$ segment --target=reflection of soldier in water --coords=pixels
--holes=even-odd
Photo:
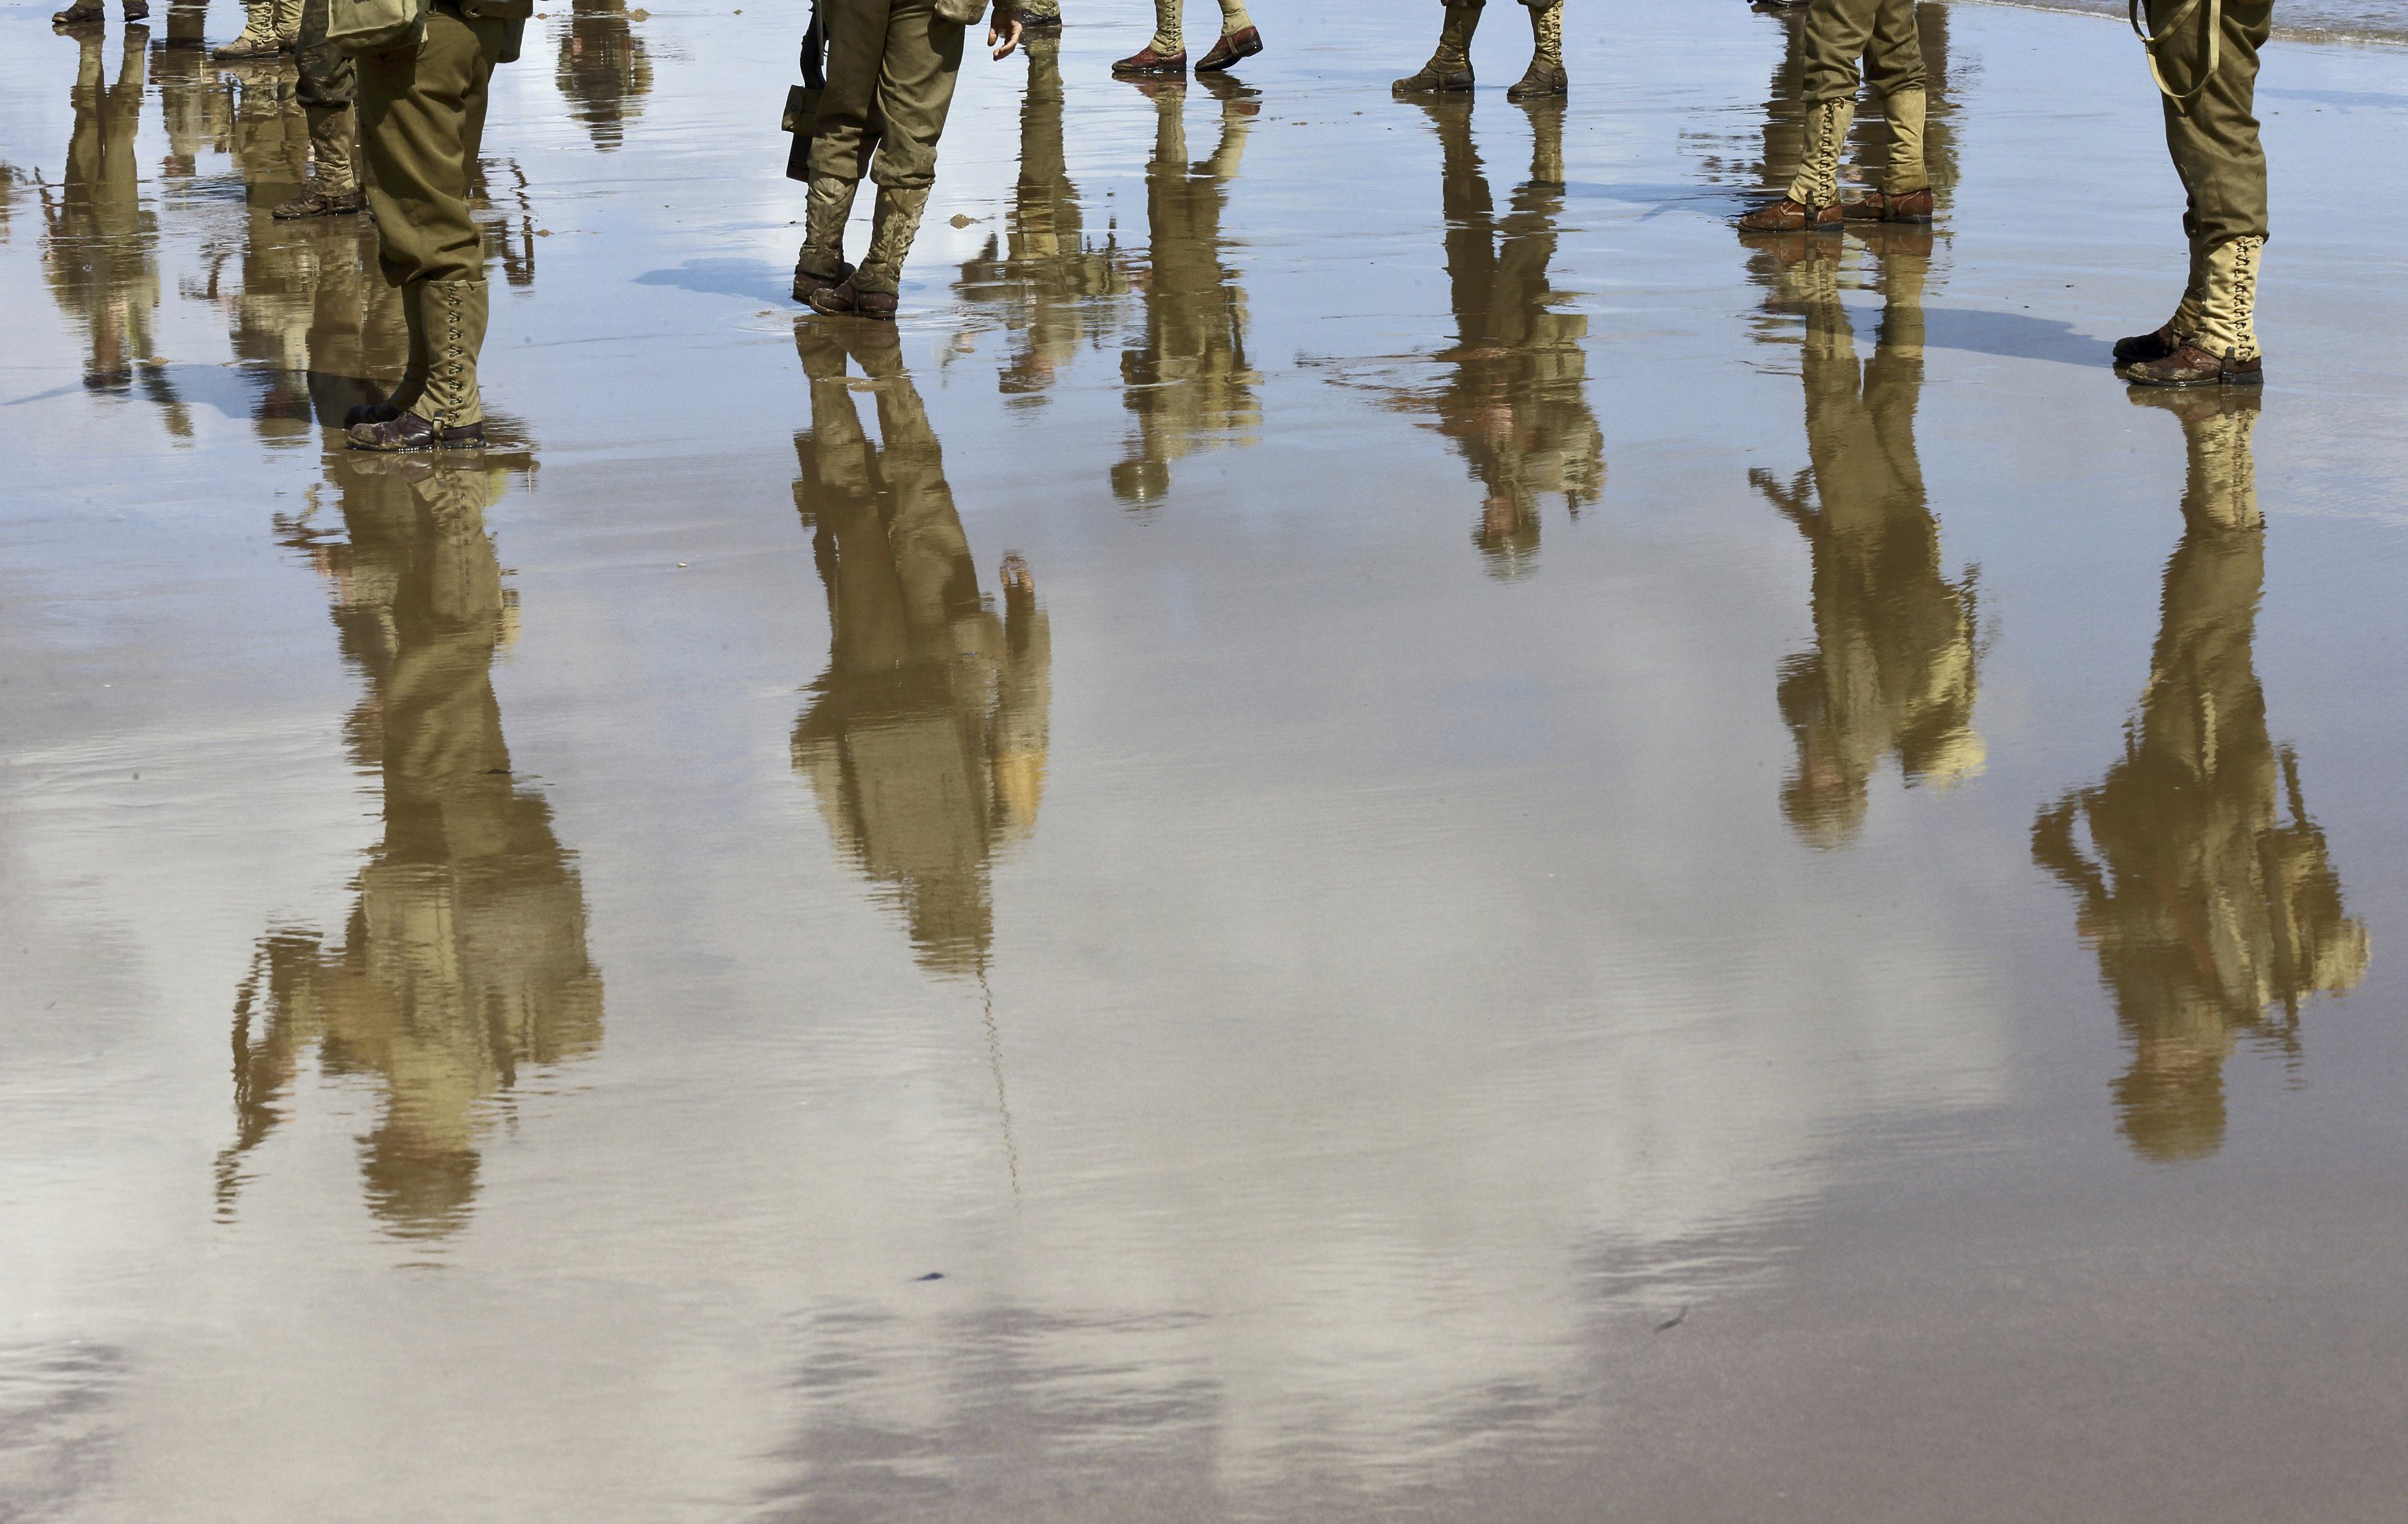
[[[1906,783],[1948,785],[1980,769],[1985,751],[1971,724],[1977,684],[1976,590],[1970,571],[1953,582],[1943,574],[1939,530],[1928,504],[1913,432],[1924,366],[1922,295],[1930,247],[1928,231],[1899,228],[1869,230],[1881,252],[1885,309],[1872,356],[1861,364],[1839,293],[1837,249],[1800,232],[1769,253],[1788,294],[1804,309],[1806,329],[1801,360],[1810,467],[1786,485],[1758,469],[1749,479],[1805,536],[1810,545],[1815,649],[1784,664],[1778,689],[1779,708],[1797,742],[1798,765],[1783,794],[1783,810],[1800,835],[1824,846],[1846,841],[1865,817],[1869,779],[1885,755],[1894,755]]]
[[[2264,566],[2264,528],[2256,496],[2250,438],[2258,400],[2254,394],[2171,397],[2137,392],[2132,400],[2178,413],[2188,455],[2182,539],[2165,571],[2160,631],[2124,755],[2096,786],[2077,791],[2040,815],[2032,832],[2034,860],[2077,895],[2077,929],[2095,953],[2132,1045],[2132,1064],[2114,1087],[2124,1133],[2141,1152],[2162,1159],[2203,1156],[2219,1146],[2226,1123],[2221,1067],[2240,1037],[2252,1034],[2288,1048],[2304,998],[2355,988],[2368,965],[2365,927],[2348,917],[2324,834],[2308,816],[2296,756],[2272,744],[2252,649]]]
[[[889,329],[834,337],[807,323],[796,334],[811,393],[811,429],[796,437],[799,473],[795,491],[828,600],[832,654],[793,735],[794,768],[810,785],[835,841],[903,912],[918,959],[933,971],[981,972],[993,937],[988,871],[994,848],[1033,831],[1044,782],[1050,696],[1050,633],[1026,568],[1015,555],[1004,561],[1002,618],[981,593],[970,550],[944,475],[939,447]],[[854,407],[855,387],[875,395],[881,442],[868,441]],[[850,381],[843,372],[848,340],[868,380]]]
[[[571,116],[585,125],[596,150],[613,150],[623,142],[624,124],[637,119],[652,84],[652,68],[644,41],[634,31],[625,0],[573,0],[568,23],[563,32],[555,79],[560,91],[571,104]]]
[[[1001,246],[991,240],[982,256],[965,264],[955,290],[969,301],[997,306],[1014,342],[1000,382],[1005,393],[1031,397],[1050,387],[1057,372],[1090,339],[1091,304],[1126,289],[1111,244],[1089,245],[1077,189],[1068,177],[1064,148],[1064,96],[1057,38],[1036,36],[1024,43],[1029,73],[1021,113],[1021,154],[1017,183]]]
[[[1549,267],[1555,252],[1563,187],[1562,106],[1545,103],[1526,108],[1533,129],[1532,169],[1500,219],[1472,138],[1469,100],[1439,99],[1425,104],[1441,143],[1446,259],[1457,342],[1435,357],[1452,367],[1439,388],[1402,395],[1398,406],[1436,414],[1436,426],[1462,455],[1485,494],[1474,539],[1498,575],[1516,575],[1532,566],[1540,537],[1540,497],[1559,493],[1573,514],[1600,498],[1606,477],[1603,437],[1585,393],[1584,316],[1554,310]]]
[[[310,126],[294,71],[280,60],[243,65],[235,74],[240,92],[228,145],[245,187],[239,244],[214,243],[200,295],[227,308],[233,350],[261,387],[253,423],[266,442],[309,439],[316,426],[340,427],[346,410],[376,395],[369,371],[384,378],[401,369],[408,343],[398,294],[375,274],[377,241],[372,222],[330,216],[280,221],[273,212],[299,188],[309,171]]]
[[[1134,456],[1111,467],[1112,491],[1124,501],[1143,505],[1168,489],[1171,463],[1203,445],[1223,440],[1250,443],[1261,411],[1253,389],[1260,379],[1245,360],[1245,295],[1226,265],[1221,220],[1229,187],[1240,171],[1247,131],[1260,106],[1254,93],[1222,76],[1209,76],[1205,85],[1222,104],[1221,137],[1210,160],[1190,164],[1183,122],[1185,85],[1178,80],[1139,84],[1158,110],[1155,148],[1147,168],[1149,242],[1147,264],[1132,280],[1143,295],[1146,320],[1140,343],[1122,355],[1126,405],[1139,423]]]
[[[237,1003],[235,1029],[237,1141],[221,1160],[222,1195],[231,1198],[242,1157],[273,1130],[305,1050],[328,1072],[376,1076],[386,1092],[381,1120],[363,1141],[363,1172],[371,1208],[394,1232],[419,1237],[451,1232],[464,1221],[477,1185],[478,1149],[499,1096],[517,1085],[523,1065],[561,1063],[593,1051],[602,1037],[602,986],[588,956],[582,889],[541,797],[515,783],[490,673],[494,653],[515,634],[516,616],[481,516],[499,493],[501,472],[360,456],[337,450],[326,458],[348,538],[312,546],[335,593],[339,644],[367,689],[345,729],[358,765],[378,769],[383,790],[384,839],[370,852],[339,943],[310,931],[278,931],[262,940],[255,972]]]
[[[233,92],[209,65],[200,39],[205,7],[179,3],[168,8],[166,44],[151,53],[150,77],[159,93],[161,116],[169,150],[160,167],[168,178],[187,178],[196,174],[198,156],[203,150],[231,152],[233,133]]]
[[[160,298],[155,217],[141,207],[136,150],[148,49],[148,29],[129,25],[122,34],[119,65],[113,83],[107,75],[102,29],[94,26],[77,30],[78,69],[71,93],[73,122],[64,174],[57,188],[44,187],[46,274],[60,308],[82,327],[89,349],[83,384],[95,391],[129,392],[139,379],[144,392],[168,410],[170,428],[179,436],[189,435],[191,426],[152,348],[152,317]]]

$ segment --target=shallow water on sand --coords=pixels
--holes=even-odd
[[[1727,219],[1795,161],[1793,22],[1730,5],[1574,13],[1569,109],[1505,103],[1526,45],[1516,7],[1492,7],[1470,103],[1391,102],[1426,31],[1276,14],[1242,83],[1144,92],[1104,75],[1144,28],[1130,6],[1076,7],[1059,49],[968,67],[896,331],[797,318],[784,290],[802,205],[775,131],[797,18],[591,3],[548,14],[498,82],[484,174],[496,295],[484,386],[504,445],[478,461],[360,459],[320,426],[402,360],[366,227],[271,222],[306,142],[288,74],[209,65],[190,50],[53,36],[34,7],[0,7],[0,1517],[36,1519],[2387,1519],[2401,1494],[2408,812],[2401,801],[2408,462],[2400,434],[2401,203],[2362,190],[2408,138],[2408,90],[2384,50],[2270,49],[2260,97],[2276,176],[2262,408],[2127,396],[2103,360],[2179,290],[2178,197],[2134,45],[2089,19],[1927,6],[1940,232],[1742,243]]]

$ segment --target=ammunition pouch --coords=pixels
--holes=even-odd
[[[346,55],[355,57],[383,53],[417,46],[423,39],[431,0],[328,0],[327,41]]]

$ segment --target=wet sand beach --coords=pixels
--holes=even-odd
[[[1799,153],[1795,19],[1729,3],[1571,7],[1567,106],[1508,104],[1528,46],[1519,7],[1491,5],[1470,101],[1396,102],[1438,9],[1272,11],[1239,80],[1141,90],[1106,73],[1147,29],[1138,7],[1071,0],[1059,45],[968,64],[895,328],[800,315],[786,291],[804,202],[776,128],[803,12],[562,0],[497,77],[482,180],[493,300],[484,456],[361,457],[325,425],[403,360],[367,224],[267,217],[300,183],[307,140],[289,67],[208,64],[163,7],[145,37],[53,36],[47,7],[0,7],[0,1520],[2391,1520],[2408,1491],[2408,1125],[2407,650],[2403,205],[2368,173],[2408,151],[2408,50],[2278,40],[2258,83],[2274,210],[2258,317],[2270,381],[2254,406],[2128,395],[2106,358],[2180,295],[2182,205],[2138,43],[2097,16],[1926,4],[1938,227],[1744,241],[1729,223]]]

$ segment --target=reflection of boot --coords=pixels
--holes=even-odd
[[[1533,130],[1532,159],[1528,183],[1533,187],[1560,189],[1566,182],[1563,145],[1564,108],[1541,104],[1527,108]]]
[[[809,183],[805,240],[797,258],[793,291],[795,300],[809,303],[816,291],[844,282],[854,271],[844,260],[842,253],[845,230],[857,194],[858,181],[833,175],[814,174]]]
[[[2254,303],[2258,264],[2265,240],[2255,236],[2229,239],[2207,251],[2200,263],[2201,294],[2195,325],[2174,351],[2161,359],[2137,362],[2121,367],[2126,380],[2137,385],[2172,387],[2255,386],[2262,383],[2262,360],[2254,330]]]
[[[1508,100],[1515,102],[1568,95],[1568,76],[1562,61],[1561,48],[1563,0],[1550,0],[1547,4],[1531,6],[1530,14],[1534,34],[1534,54],[1523,79],[1506,92]]]
[[[352,449],[384,452],[438,448],[481,449],[484,443],[483,416],[478,384],[478,361],[487,324],[489,292],[483,280],[424,281],[420,297],[424,322],[427,366],[423,389],[413,405],[389,421],[359,424],[348,431]]]
[[[1807,108],[1803,151],[1799,170],[1784,197],[1740,219],[1740,227],[1752,232],[1833,231],[1842,227],[1845,218],[1837,194],[1838,166],[1855,108],[1852,100],[1840,99],[1814,103]]]
[[[1470,91],[1475,83],[1469,50],[1480,21],[1482,5],[1446,5],[1440,39],[1430,60],[1415,74],[1393,81],[1392,92],[1399,95],[1438,92]]]
[[[365,207],[364,195],[354,177],[352,160],[353,117],[351,107],[305,106],[312,153],[312,185],[301,195],[277,206],[270,214],[277,220],[291,220],[319,216],[357,214]]]

